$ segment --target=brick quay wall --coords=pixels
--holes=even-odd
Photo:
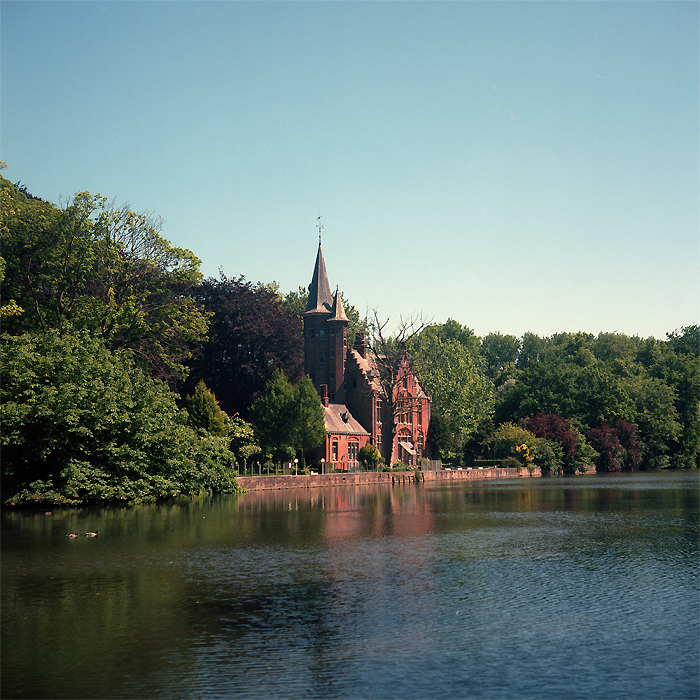
[[[274,490],[292,488],[313,488],[320,487],[361,485],[381,483],[394,484],[412,483],[416,481],[415,472],[338,472],[333,474],[292,475],[237,477],[238,484],[247,491]],[[480,469],[474,468],[419,472],[419,477],[422,482],[448,482],[485,479],[528,478],[541,476],[540,468],[536,467],[532,473],[525,469],[492,467]]]

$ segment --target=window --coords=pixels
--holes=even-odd
[[[422,409],[423,408],[421,403],[419,403],[417,409],[417,422],[419,426],[422,426],[423,422],[422,420],[423,416]]]
[[[351,385],[353,389],[357,388],[357,378],[354,374],[351,379]]]
[[[331,348],[330,351],[330,357],[331,359],[335,359],[335,348]]]
[[[332,325],[330,328],[330,335],[333,336],[336,334],[336,330],[335,325]]]
[[[319,339],[323,340],[326,336],[326,332],[325,328],[320,328],[319,331]]]
[[[336,371],[332,370],[330,372],[330,378],[331,382],[334,382],[335,380],[335,372]]]
[[[333,440],[332,445],[332,452],[331,457],[332,461],[338,461],[338,442]]]
[[[314,328],[310,328],[308,332],[308,335],[309,339],[314,339],[315,337],[315,330]]]
[[[318,354],[319,360],[319,364],[325,364],[326,362],[326,356],[325,351],[319,351],[319,356]]]
[[[357,461],[359,448],[359,441],[350,440],[348,444],[348,457],[349,461]]]

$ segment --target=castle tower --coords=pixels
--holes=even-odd
[[[331,403],[345,403],[346,397],[345,368],[347,348],[347,335],[348,319],[344,311],[340,293],[337,289],[334,295],[331,294],[322,249],[320,235],[319,244],[312,280],[309,286],[309,299],[303,315],[305,356],[305,372],[312,380],[319,394],[323,395],[323,385],[327,387],[328,398]]]

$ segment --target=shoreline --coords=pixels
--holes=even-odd
[[[328,474],[261,476],[237,477],[238,484],[246,491],[277,490],[293,488],[312,488],[332,486],[347,486],[382,483],[393,484],[415,483],[417,479],[415,471],[405,472],[340,472]],[[535,467],[532,473],[526,469],[492,467],[490,468],[473,468],[449,469],[437,471],[420,471],[418,479],[422,482],[445,482],[486,479],[533,478],[542,477],[540,467]]]

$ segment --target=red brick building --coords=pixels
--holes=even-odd
[[[321,397],[326,415],[327,436],[324,445],[315,452],[314,461],[324,460],[335,469],[352,470],[358,468],[357,453],[367,442],[375,445],[388,463],[399,461],[415,466],[424,453],[430,416],[430,399],[412,369],[406,352],[401,356],[393,381],[393,402],[398,410],[391,410],[382,396],[379,380],[378,359],[366,346],[364,334],[357,332],[353,348],[348,346],[348,323],[339,292],[331,293],[320,241],[306,308],[303,314],[305,346],[305,373],[310,377]],[[389,421],[393,421],[396,429],[392,441]]]

